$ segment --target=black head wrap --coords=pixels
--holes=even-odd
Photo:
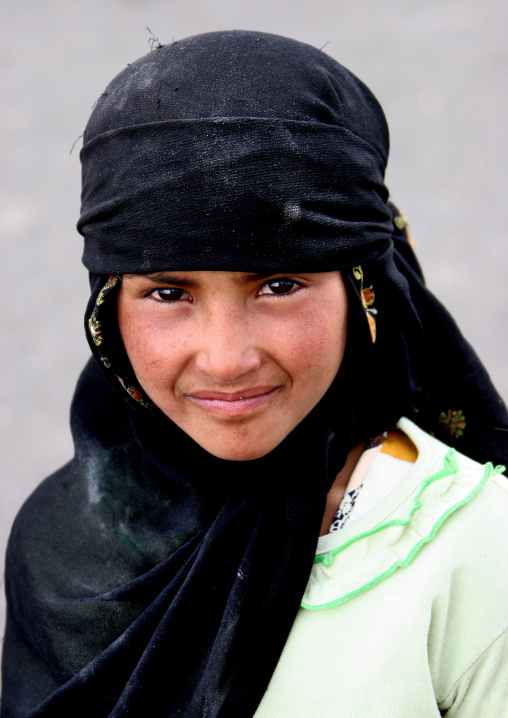
[[[388,151],[388,132],[382,110],[370,91],[346,69],[316,49],[294,41],[261,33],[225,32],[194,37],[156,50],[124,70],[101,95],[86,130],[83,152],[83,208],[78,227],[85,238],[84,261],[91,273],[92,292],[85,323],[97,363],[89,363],[79,382],[71,414],[76,453],[73,462],[45,482],[25,506],[14,527],[7,561],[9,612],[4,654],[4,707],[8,716],[169,716],[251,718],[267,686],[292,625],[310,570],[329,485],[355,444],[388,427],[404,412],[419,424],[480,460],[508,460],[508,415],[481,364],[443,307],[428,292],[408,240],[404,217],[388,202],[383,180]],[[351,299],[346,355],[333,385],[318,405],[286,439],[266,457],[250,462],[228,462],[211,457],[158,410],[137,384],[117,331],[114,299],[123,273],[203,269],[274,272],[342,270]]]
[[[104,274],[178,269],[182,270],[205,269],[263,271],[277,265],[281,271],[323,271],[339,262],[354,264],[383,250],[390,238],[392,225],[383,178],[388,154],[388,130],[382,110],[370,91],[351,73],[320,51],[292,40],[256,33],[235,32],[200,35],[159,49],[124,69],[100,98],[84,134],[82,212],[78,226],[85,239],[84,263],[91,272]]]

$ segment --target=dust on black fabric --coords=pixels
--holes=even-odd
[[[232,32],[198,36],[160,48],[124,69],[99,99],[85,131],[82,153],[83,171],[82,211],[78,226],[85,239],[84,262],[90,271],[101,274],[169,270],[213,269],[259,271],[324,271],[336,262],[337,249],[351,267],[387,246],[392,228],[384,177],[389,141],[385,117],[373,94],[350,72],[319,51],[301,43],[262,33]]]
[[[189,481],[173,468],[172,454],[182,456],[188,441],[176,428],[165,438],[167,454],[164,461],[160,439],[145,438],[152,428],[135,417],[140,434],[129,438],[133,417],[91,363],[82,377],[73,407],[76,458],[69,468],[47,481],[24,507],[14,527],[6,572],[16,578],[7,585],[11,607],[4,659],[4,681],[9,688],[4,705],[7,712],[16,696],[16,715],[21,701],[13,688],[20,671],[30,671],[30,695],[23,698],[31,707],[30,715],[147,715],[252,715],[272,672],[299,604],[311,566],[327,489],[319,477],[325,475],[326,434],[322,416],[309,417],[271,459],[231,466],[186,455],[185,469],[205,472],[211,483]],[[128,437],[116,445],[107,426],[113,418],[117,435]],[[37,667],[31,649],[27,660],[26,642],[36,638]],[[15,598],[22,585],[26,600],[21,606]],[[158,447],[157,466],[150,455]],[[86,423],[93,425],[93,435],[86,433]],[[100,434],[110,435],[105,447]],[[229,476],[216,472],[218,463]],[[224,498],[224,489],[236,480]]]
[[[86,327],[95,310],[101,339],[78,384],[71,415],[75,452],[73,461],[43,483],[18,514],[9,544],[6,574],[8,616],[3,658],[4,683],[2,717],[122,716],[251,718],[265,691],[289,633],[310,572],[328,488],[352,446],[391,426],[402,413],[479,461],[508,462],[508,414],[480,362],[446,311],[425,287],[405,230],[393,226],[402,219],[387,199],[383,176],[388,150],[388,130],[380,107],[364,85],[329,57],[301,43],[258,33],[230,32],[199,36],[150,53],[116,78],[99,101],[85,133],[83,209],[79,227],[85,238],[84,260],[93,277]],[[136,402],[133,374],[117,333],[114,296],[96,306],[110,275],[165,269],[212,269],[256,271],[342,270],[349,291],[350,311],[346,355],[335,382],[311,414],[269,455],[253,462],[228,462],[209,456],[155,407]],[[377,341],[372,344],[359,285],[351,268],[361,263],[365,286],[375,290]],[[463,435],[451,434],[445,416],[458,409],[468,419]]]

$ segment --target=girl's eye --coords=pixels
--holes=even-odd
[[[185,290],[181,288],[171,287],[161,288],[152,291],[149,296],[157,301],[164,302],[170,302],[177,301],[181,299],[189,299],[190,297],[189,293]]]
[[[280,295],[293,293],[297,290],[301,288],[301,285],[296,281],[289,278],[276,278],[268,281],[264,283],[259,293],[262,295],[265,294],[275,294]]]

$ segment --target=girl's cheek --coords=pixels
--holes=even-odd
[[[293,345],[292,356],[293,362],[299,366],[302,370],[310,372],[314,369],[320,369],[325,365],[336,366],[337,370],[344,352],[346,336],[345,329],[341,321],[331,323],[324,318],[321,322],[309,322],[300,327]]]

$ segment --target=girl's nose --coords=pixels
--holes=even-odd
[[[222,383],[237,381],[246,374],[259,368],[261,364],[261,354],[255,343],[248,318],[242,312],[224,311],[207,317],[200,344],[200,350],[197,352],[195,362],[197,370]]]

